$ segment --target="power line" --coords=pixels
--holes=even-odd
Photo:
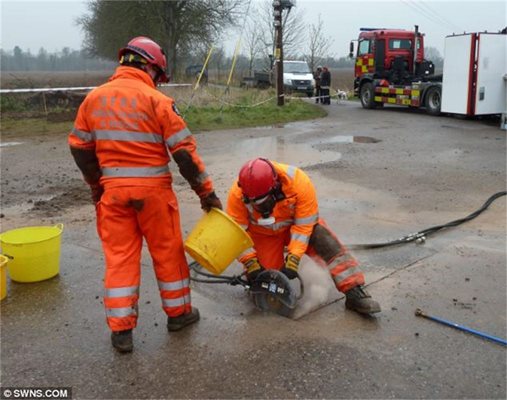
[[[407,0],[399,0],[408,7],[410,8],[418,14],[420,14],[432,22],[438,25],[441,25],[441,23],[437,22],[432,16],[424,12],[423,12],[412,3]]]
[[[417,0],[417,5],[428,11],[431,15],[433,15],[437,18],[443,22],[449,27],[453,27],[454,30],[455,28],[458,32],[463,31],[465,31],[442,15],[435,10],[428,4],[425,1],[421,0]],[[412,0],[414,3],[415,5],[415,0]]]
[[[453,26],[446,22],[441,19],[437,19],[438,15],[436,16],[420,6],[420,5],[416,3],[409,0],[400,0],[401,2],[410,8],[418,14],[419,14],[435,24],[435,25],[442,26],[440,25],[445,25],[450,29],[454,31],[456,28],[456,26]]]

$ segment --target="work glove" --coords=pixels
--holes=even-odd
[[[205,196],[201,197],[200,202],[201,200],[201,207],[204,211],[208,212],[213,208],[217,208],[221,210],[223,209],[222,204],[220,200],[216,195],[214,191],[209,194]]]
[[[290,279],[298,278],[298,268],[300,261],[300,257],[297,256],[293,254],[289,253],[286,257],[285,262],[285,264],[281,271],[283,273]]]
[[[95,205],[99,202],[104,191],[103,187],[99,184],[98,183],[94,184],[90,184],[91,195],[92,201],[93,201]]]
[[[215,193],[216,192],[211,192],[211,193],[205,196],[201,197],[201,207],[204,211],[208,212],[213,208],[217,208],[221,210],[222,210],[222,203]]]
[[[253,282],[264,269],[261,265],[256,257],[250,259],[243,264],[246,269],[247,274],[247,278],[249,282]]]

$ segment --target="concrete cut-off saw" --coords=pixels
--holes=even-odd
[[[191,280],[203,283],[226,283],[234,286],[239,285],[245,288],[251,296],[254,304],[259,310],[275,313],[285,317],[292,317],[298,302],[302,297],[304,292],[303,284],[300,278],[289,280],[286,275],[275,269],[266,269],[260,273],[253,282],[249,282],[246,278],[246,273],[231,276],[215,275],[203,271],[203,267],[198,263],[194,261],[190,265],[191,270],[205,278],[195,277],[191,277]]]

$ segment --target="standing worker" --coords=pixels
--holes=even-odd
[[[330,93],[331,79],[331,75],[327,67],[325,65],[322,70],[321,77],[321,100],[322,104],[329,105],[330,105]]]
[[[321,77],[322,67],[320,66],[318,66],[314,74],[315,86],[315,98],[316,96],[315,102],[319,104],[319,100],[322,101],[321,96]]]
[[[328,270],[338,290],[345,293],[347,308],[362,314],[371,314],[381,312],[380,306],[363,288],[365,281],[357,261],[318,215],[318,204],[315,189],[309,177],[299,168],[260,158],[248,162],[241,168],[238,179],[230,189],[227,204],[227,213],[248,232],[254,243],[254,247],[243,252],[239,258],[246,271],[248,280],[252,281],[265,269],[278,269],[290,279],[298,278],[298,267],[302,257],[305,253],[320,265]],[[284,246],[289,253],[284,257]]]
[[[136,37],[119,51],[119,66],[109,81],[88,94],[80,107],[69,139],[70,149],[76,163],[90,187],[93,200],[96,206],[97,228],[105,256],[104,303],[113,346],[120,352],[130,352],[133,348],[132,331],[137,322],[140,279],[140,261],[143,237],[145,239],[152,259],[169,331],[176,331],[199,320],[199,310],[191,305],[189,281],[189,269],[184,253],[177,199],[172,189],[172,177],[168,167],[171,155],[178,165],[181,174],[200,198],[201,206],[207,212],[213,207],[222,208],[221,203],[214,191],[212,182],[196,149],[196,143],[171,98],[156,90],[156,85],[168,81],[166,70],[167,60],[162,48],[148,37]]]

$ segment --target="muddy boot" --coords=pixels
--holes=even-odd
[[[191,312],[175,317],[168,317],[167,322],[167,329],[171,332],[180,330],[189,325],[198,321],[200,318],[199,310],[197,308],[193,307]]]
[[[132,352],[133,348],[133,338],[132,329],[122,331],[112,332],[111,337],[112,344],[115,349],[121,353],[125,353]]]
[[[361,314],[371,314],[380,312],[381,310],[379,303],[373,300],[366,290],[361,286],[356,286],[345,293],[346,299],[345,306],[349,309],[357,312]]]

